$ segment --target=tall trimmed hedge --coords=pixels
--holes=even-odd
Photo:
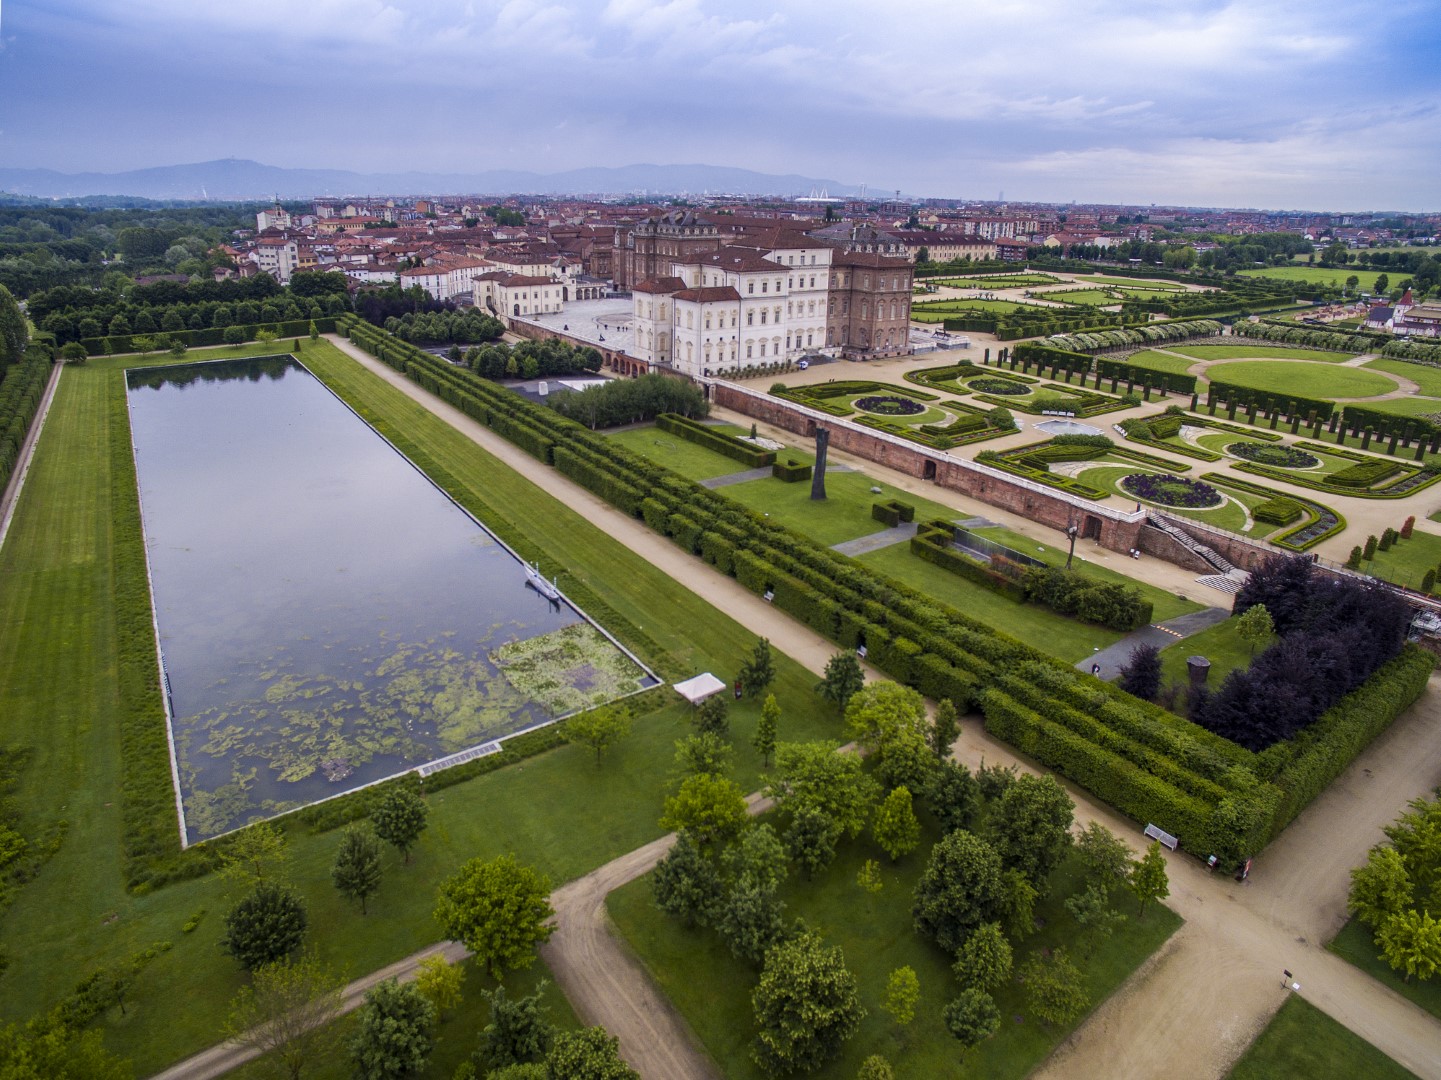
[[[113,335],[87,338],[81,342],[91,355],[132,353],[140,351],[134,343],[138,337],[165,338],[172,342],[178,341],[190,348],[226,345],[224,335],[235,327],[194,330],[160,331],[148,334]],[[308,337],[312,321],[319,333],[335,333],[338,320],[334,317],[319,317],[273,322],[262,322],[239,325],[245,334],[245,341],[253,341],[261,330],[273,331],[279,338]]]
[[[20,361],[6,368],[0,384],[0,491],[4,490],[18,462],[21,448],[37,413],[51,369],[52,361],[49,348],[33,345],[25,350]]]

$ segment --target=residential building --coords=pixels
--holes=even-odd
[[[514,274],[506,271],[494,271],[477,276],[474,281],[473,292],[475,305],[507,320],[513,317],[521,318],[532,315],[559,313],[564,305],[564,284],[547,276]]]

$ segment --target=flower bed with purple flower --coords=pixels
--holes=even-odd
[[[1217,489],[1206,483],[1169,474],[1145,473],[1134,473],[1120,479],[1120,485],[1123,490],[1139,499],[1165,506],[1194,509],[1207,509],[1222,505],[1225,499]]]

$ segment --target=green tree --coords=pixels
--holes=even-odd
[[[1028,774],[1017,777],[993,807],[988,820],[988,835],[1005,866],[1020,869],[1043,896],[1051,873],[1059,865],[1071,843],[1070,828],[1073,819],[1074,803],[1052,775],[1038,777]]]
[[[920,997],[920,987],[919,980],[914,970],[907,965],[892,971],[888,978],[886,992],[882,1007],[901,1028],[908,1027],[914,1019],[917,1005]]]
[[[1019,973],[1024,986],[1025,996],[1031,1011],[1047,1025],[1066,1025],[1080,1015],[1090,1002],[1081,973],[1070,961],[1064,948],[1057,947],[1046,957],[1034,953],[1021,968]]]
[[[714,694],[703,701],[695,710],[693,716],[693,723],[698,734],[713,734],[723,739],[729,739],[728,703],[721,694]]]
[[[1122,690],[1146,701],[1153,701],[1160,689],[1162,666],[1159,649],[1155,645],[1143,643],[1133,647],[1126,663],[1121,669],[1118,684]]]
[[[1423,982],[1429,980],[1441,966],[1441,924],[1427,912],[1412,908],[1390,916],[1380,927],[1376,936],[1376,943],[1382,950],[1381,957],[1395,970],[1404,971],[1403,981],[1409,983],[1413,975]]]
[[[875,860],[865,860],[859,869],[857,875],[857,885],[864,891],[874,896],[884,889],[880,866]]]
[[[675,742],[675,763],[682,777],[701,774],[724,775],[730,771],[730,760],[734,750],[728,741],[711,732],[704,732],[690,735]]]
[[[288,888],[267,880],[258,884],[252,893],[240,901],[226,916],[221,946],[248,970],[252,971],[286,958],[302,944],[307,927],[306,911],[298,896]]]
[[[773,1076],[799,1071],[814,1071],[839,1054],[845,1042],[855,1033],[866,1013],[859,1000],[856,980],[846,967],[840,947],[826,947],[818,935],[805,931],[773,947],[767,955],[759,984],[751,996],[758,1032],[753,1048],[753,1058],[763,1071]]]
[[[134,1072],[129,1062],[112,1056],[105,1050],[101,1030],[78,1032],[47,1017],[32,1019],[23,1029],[13,1024],[0,1027],[0,1073],[7,1080],[133,1080]]]
[[[1269,643],[1275,633],[1274,621],[1264,604],[1255,604],[1239,617],[1235,628],[1237,636],[1250,647],[1250,655],[1254,657],[1257,647]]]
[[[221,849],[221,876],[237,889],[251,889],[265,881],[284,882],[288,876],[290,853],[284,833],[272,823],[260,822],[242,829],[229,838],[229,843]]]
[[[542,979],[530,995],[515,999],[509,997],[502,985],[491,991],[482,991],[489,1003],[490,1021],[480,1034],[478,1047],[471,1059],[481,1073],[512,1065],[539,1062],[550,1052],[556,1033],[542,998],[548,982]]]
[[[640,1080],[640,1075],[622,1060],[619,1054],[619,1041],[600,1027],[592,1027],[577,1031],[561,1033],[556,1037],[554,1046],[545,1062],[550,1080]]]
[[[973,987],[967,987],[944,1008],[943,1017],[948,1031],[962,1046],[963,1052],[971,1049],[996,1033],[1000,1024],[1000,1013],[992,997],[983,990]]]
[[[4,285],[0,285],[0,373],[5,368],[20,361],[29,342],[29,328],[28,323],[15,298]]]
[[[827,662],[821,682],[815,688],[824,698],[837,704],[842,712],[846,710],[851,699],[864,685],[864,674],[857,658],[852,653],[844,652],[835,655]]]
[[[442,954],[436,953],[422,961],[416,968],[415,988],[434,1006],[438,1019],[443,1019],[446,1014],[458,1007],[462,999],[462,988],[466,972],[461,965],[449,963]]]
[[[131,338],[131,347],[142,356],[146,356],[157,348],[157,342],[155,338],[149,335],[136,335]]]
[[[792,860],[796,862],[808,880],[831,864],[842,831],[818,806],[803,804],[795,808],[785,835],[786,849]]]
[[[1347,905],[1349,911],[1376,932],[1388,919],[1413,906],[1413,886],[1403,859],[1393,846],[1379,845],[1370,850],[1366,864],[1351,870],[1351,884]]]
[[[362,914],[366,914],[368,897],[378,889],[382,877],[380,840],[370,828],[352,825],[344,831],[331,872],[333,884],[348,899],[361,901]]]
[[[1035,931],[1035,907],[1040,894],[1027,878],[1019,869],[1011,868],[1002,871],[1000,894],[997,903],[998,917],[1012,938],[1019,942]]]
[[[1084,948],[1083,956],[1088,959],[1098,943],[1111,935],[1119,924],[1124,921],[1125,916],[1110,907],[1108,894],[1102,887],[1093,884],[1067,898],[1064,905],[1080,929]]]
[[[487,862],[477,858],[471,859],[453,876],[441,884],[435,916],[447,937],[462,943],[474,954],[477,963],[499,981],[506,970],[530,967],[536,946],[548,940],[554,928],[545,924],[554,913],[548,900],[550,881],[534,869],[520,864],[509,852]]]
[[[943,761],[949,757],[953,745],[960,734],[960,729],[956,705],[949,698],[943,698],[938,702],[929,734],[930,745],[937,758]]]
[[[177,358],[183,357],[187,351],[187,345],[181,340],[175,337],[171,342],[168,348],[170,355]]]
[[[759,966],[767,952],[785,937],[784,906],[777,897],[775,885],[744,875],[734,883],[719,905],[715,919],[715,928],[734,956]]]
[[[788,858],[785,848],[772,827],[766,822],[744,831],[738,842],[726,850],[723,860],[726,871],[732,880],[749,878],[769,888],[776,889],[788,874]]]
[[[777,748],[775,774],[767,784],[766,793],[784,810],[794,814],[802,806],[811,806],[821,811],[843,832],[851,838],[859,836],[869,823],[878,794],[878,788],[874,780],[864,772],[862,760],[855,754],[837,752],[832,745],[822,742],[780,743]]]
[[[275,331],[268,329],[262,329],[255,333],[255,341],[260,344],[265,345],[271,344],[277,339],[277,335]]]
[[[1086,884],[1095,886],[1108,893],[1114,888],[1126,884],[1131,866],[1131,855],[1129,847],[1105,826],[1097,822],[1091,822],[1076,835],[1074,843],[1084,869]]]
[[[766,691],[776,677],[769,639],[761,638],[757,643],[750,658],[742,665],[738,677],[744,693],[749,697],[755,697]]]
[[[909,735],[916,736],[924,743],[928,728],[924,700],[917,691],[893,682],[875,682],[864,687],[851,697],[845,713],[848,734],[862,746],[884,757],[889,746]]]
[[[1344,566],[1350,569],[1358,569],[1363,558],[1363,549],[1359,546],[1353,546]]]
[[[87,362],[89,354],[84,345],[79,342],[70,342],[60,348],[59,353],[59,358],[67,364],[82,365]]]
[[[405,864],[409,863],[411,850],[427,826],[428,808],[423,798],[410,787],[399,784],[389,784],[371,814],[371,821],[377,835],[402,853]]]
[[[953,970],[962,987],[975,987],[992,993],[1010,978],[1013,966],[1013,951],[999,923],[989,922],[978,926],[966,939],[956,954]]]
[[[312,341],[318,340],[320,336],[317,326],[314,320],[310,320],[308,330],[309,336]]]
[[[748,822],[748,814],[744,795],[739,787],[730,779],[709,774],[698,774],[685,778],[676,794],[666,800],[660,825],[667,830],[688,831],[703,849],[725,842],[739,834]]]
[[[1165,860],[1159,841],[1152,843],[1143,857],[1133,865],[1130,882],[1132,890],[1136,896],[1140,909],[1140,917],[1144,918],[1145,909],[1150,902],[1165,899],[1169,894],[1169,883]]]
[[[224,344],[232,346],[238,346],[244,343],[247,339],[247,334],[245,328],[241,326],[229,326],[223,331],[222,340]]]
[[[667,914],[680,918],[689,926],[709,924],[716,912],[723,893],[722,883],[715,867],[704,855],[688,833],[681,832],[672,848],[658,864],[651,877],[653,893],[658,907]]]
[[[573,717],[565,722],[562,733],[568,741],[594,749],[596,765],[600,766],[603,753],[628,735],[631,729],[631,719],[627,713],[612,707],[603,707],[592,709]]]
[[[306,955],[291,961],[265,965],[255,971],[251,984],[242,988],[232,1001],[225,1029],[227,1038],[262,1055],[269,1055],[277,1071],[293,1080],[300,1080],[307,1065],[326,1061],[338,1048],[341,1032],[335,1021],[342,1015],[341,981],[325,968],[313,956]]]
[[[914,892],[912,913],[917,931],[934,942],[946,952],[954,954],[977,926],[995,919],[998,913],[1002,886],[1002,866],[1000,856],[988,842],[966,831],[957,831],[944,836],[933,848],[929,862]]]
[[[878,807],[872,829],[875,840],[894,862],[917,847],[920,840],[920,826],[913,809],[911,795],[907,787],[901,786],[894,789]]]
[[[982,804],[980,785],[965,765],[954,761],[944,761],[934,772],[926,792],[927,801],[943,832],[949,832],[970,826],[980,811]]]
[[[857,1075],[857,1080],[894,1080],[895,1076],[894,1071],[887,1059],[878,1054],[873,1054],[864,1059]]]
[[[761,757],[764,767],[769,767],[776,748],[780,713],[780,709],[774,694],[768,694],[762,706],[760,718],[752,741],[754,747]]]
[[[355,1076],[361,1080],[395,1080],[416,1075],[426,1066],[433,1044],[431,1030],[436,1018],[435,1008],[413,984],[401,984],[391,978],[380,983],[367,992],[359,1013],[355,1032],[349,1043],[349,1052]]]
[[[1378,544],[1378,538],[1374,535],[1369,535],[1366,540],[1362,555],[1363,560],[1369,561],[1374,558]]]
[[[1385,295],[1389,287],[1389,276],[1383,272],[1376,279],[1373,286],[1373,293],[1378,296]]]

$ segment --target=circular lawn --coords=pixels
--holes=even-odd
[[[1206,483],[1169,474],[1153,473],[1133,473],[1122,478],[1119,483],[1122,490],[1139,499],[1168,507],[1195,509],[1205,509],[1221,505],[1225,498],[1213,487]]]
[[[1214,381],[1282,395],[1290,394],[1319,399],[1348,399],[1372,397],[1396,390],[1399,385],[1392,379],[1376,371],[1296,360],[1292,361],[1242,361],[1214,365],[1206,373]]]

